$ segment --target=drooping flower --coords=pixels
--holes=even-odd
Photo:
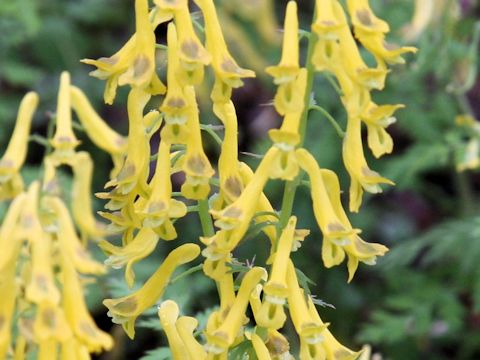
[[[133,286],[135,278],[135,274],[133,270],[133,265],[137,262],[145,258],[153,252],[158,242],[158,235],[151,229],[147,227],[143,227],[139,231],[129,243],[122,247],[115,246],[106,241],[99,242],[99,246],[110,256],[105,260],[105,264],[115,269],[119,269],[126,265],[125,274],[125,279],[129,287]]]
[[[72,156],[75,149],[80,143],[77,139],[73,131],[71,110],[70,75],[69,73],[64,71],[61,75],[60,80],[60,85],[58,93],[56,119],[56,130],[51,143],[55,150],[54,154],[52,156],[56,158],[59,162],[68,163],[70,157]]]
[[[363,149],[361,138],[361,122],[360,118],[349,118],[345,137],[343,141],[343,149],[342,153],[345,166],[351,178],[350,191],[350,211],[357,212],[361,204],[364,190],[371,193],[378,193],[382,192],[380,185],[381,183],[395,185],[392,181],[383,177],[379,174],[369,168],[365,159]]]
[[[198,105],[197,106],[195,91],[193,87],[189,86],[185,88],[185,92],[189,105],[187,125],[190,132],[186,146],[186,154],[181,158],[182,170],[185,174],[186,178],[184,183],[181,188],[181,192],[186,198],[199,200],[204,199],[208,196],[210,189],[209,181],[215,172],[210,163],[203,149],[200,125]]]
[[[295,81],[300,71],[299,62],[299,50],[298,27],[297,5],[295,1],[289,1],[287,8],[285,17],[284,34],[282,52],[282,57],[280,63],[276,66],[271,66],[266,68],[267,73],[274,77],[274,82],[278,87],[274,102],[276,110],[282,115],[288,113],[301,111],[303,107],[304,98],[301,94],[301,88],[297,87]]]
[[[171,219],[186,216],[187,209],[184,203],[171,198],[172,186],[170,176],[171,171],[170,160],[170,145],[166,140],[162,140],[159,147],[155,173],[150,183],[151,191],[149,199],[145,201],[143,208],[137,213],[141,216],[143,226],[151,228],[164,240],[172,240],[176,238],[177,234]]]
[[[158,26],[158,21],[164,22],[169,20],[172,16],[158,16],[154,17],[155,24],[150,23],[148,8],[148,0],[135,0],[136,27],[136,32],[124,46],[116,53],[112,56],[107,58],[104,57],[97,60],[83,59],[81,62],[98,67],[90,75],[107,81],[104,95],[104,99],[107,104],[112,104],[115,98],[117,87],[128,84],[132,86],[139,87],[153,95],[162,94],[167,90],[158,77],[155,71],[155,40],[154,27]]]
[[[393,149],[393,140],[386,130],[388,126],[394,123],[396,119],[393,115],[394,112],[404,106],[400,104],[396,105],[384,105],[378,106],[372,102],[365,111],[362,117],[363,122],[367,125],[368,135],[368,145],[375,157],[378,158],[383,155],[391,153]]]
[[[235,61],[228,51],[217,15],[213,0],[194,0],[200,8],[204,16],[205,23],[206,43],[206,47],[212,58],[212,64],[215,74],[215,84],[212,93],[212,98],[214,102],[221,102],[228,101],[231,96],[231,89],[239,87],[243,84],[242,78],[248,78],[255,77],[255,72],[241,68]]]
[[[25,95],[20,104],[14,130],[9,142],[7,149],[0,160],[0,201],[14,197],[23,190],[23,181],[19,172],[25,161],[27,153],[28,142],[32,119],[38,104],[39,98],[36,92],[30,92]]]
[[[77,152],[72,163],[74,178],[71,196],[72,200],[72,214],[74,219],[82,234],[85,241],[87,238],[100,239],[106,235],[105,225],[96,220],[93,214],[93,211],[91,195],[91,185],[93,177],[93,162],[88,152]]]
[[[284,305],[288,296],[288,288],[286,276],[288,263],[293,244],[297,217],[292,216],[283,231],[276,245],[276,250],[268,282],[263,287],[263,300],[262,305],[255,318],[258,325],[271,329],[278,329],[283,327],[286,317],[284,310]]]
[[[112,171],[112,176],[116,176],[122,164],[122,162],[127,150],[127,139],[119,134],[109,127],[107,123],[99,116],[90,103],[82,90],[74,86],[71,86],[71,104],[79,119],[84,129],[92,141],[97,146],[111,155],[114,164],[114,168]]]
[[[169,254],[161,265],[156,271],[139,290],[129,295],[116,299],[106,299],[103,303],[109,310],[108,315],[112,317],[112,321],[116,323],[121,324],[128,336],[133,339],[135,332],[134,326],[137,317],[154,304],[161,297],[170,278],[177,267],[193,260],[199,255],[200,251],[199,245],[191,244],[185,244],[176,248]]]
[[[159,306],[158,313],[162,327],[168,339],[169,346],[172,351],[173,360],[201,360],[206,359],[206,352],[194,337],[192,333],[198,324],[198,321],[194,318],[183,316],[179,318],[179,309],[177,304],[171,300],[166,300]]]
[[[260,267],[254,267],[246,273],[231,308],[222,324],[217,328],[210,331],[207,329],[206,337],[207,339],[207,344],[205,347],[212,359],[216,356],[225,353],[235,340],[242,324],[246,308],[249,302],[249,298],[251,293],[262,278],[266,277],[266,270]]]
[[[164,114],[166,125],[162,131],[162,138],[173,144],[182,143],[186,143],[190,131],[187,124],[189,113],[189,106],[193,106],[188,101],[185,92],[185,84],[181,84],[178,74],[181,70],[178,41],[176,27],[172,22],[168,26],[167,36],[168,46],[168,57],[167,80],[168,89],[167,94],[159,110]]]
[[[384,245],[364,242],[358,235],[361,231],[353,228],[350,223],[341,203],[340,196],[340,187],[337,175],[333,172],[329,170],[319,168],[313,156],[304,149],[298,149],[297,155],[303,168],[309,175],[311,183],[311,191],[315,217],[324,236],[322,247],[322,257],[324,264],[327,268],[340,264],[348,254],[348,262],[347,264],[349,275],[348,281],[351,281],[360,262],[370,265],[375,263],[377,256],[383,256],[388,250]]]

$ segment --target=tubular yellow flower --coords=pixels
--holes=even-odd
[[[53,339],[59,342],[65,341],[72,336],[71,330],[65,318],[65,315],[62,309],[54,305],[46,303],[42,303],[37,306],[37,311],[33,328],[36,342],[41,342]]]
[[[133,270],[133,265],[137,262],[150,255],[155,248],[158,242],[158,235],[151,229],[147,227],[142,227],[136,235],[133,240],[123,247],[117,247],[106,241],[99,242],[99,246],[110,256],[105,260],[105,264],[115,269],[119,269],[126,265],[125,274],[125,279],[129,287],[133,286],[135,278],[135,274]]]
[[[280,333],[276,330],[269,329],[267,333],[268,337],[268,341],[266,344],[270,354],[274,359],[291,360],[296,360],[290,353],[290,346],[288,341],[285,336]]]
[[[11,329],[13,321],[16,299],[18,292],[17,285],[15,281],[16,269],[16,257],[13,257],[6,262],[0,272],[0,291],[2,295],[0,298],[0,358],[4,359],[9,349],[12,334]],[[2,227],[2,233],[4,228]]]
[[[162,94],[167,90],[158,77],[155,71],[155,41],[154,28],[161,22],[167,21],[172,18],[168,16],[158,16],[154,17],[154,25],[149,21],[148,0],[135,0],[136,27],[136,32],[124,46],[115,54],[108,58],[101,58],[97,60],[85,59],[81,61],[87,64],[96,66],[97,70],[93,71],[90,75],[107,80],[104,96],[105,103],[112,104],[115,98],[117,86],[121,85],[129,84],[136,87],[140,87],[153,95]]]
[[[345,166],[351,178],[350,191],[350,211],[357,212],[362,202],[363,190],[373,193],[379,193],[383,191],[379,185],[382,183],[394,185],[392,181],[383,177],[376,172],[370,169],[367,164],[364,155],[361,137],[361,122],[360,118],[349,118],[345,137],[343,141],[343,149],[342,153]]]
[[[70,83],[70,74],[65,71],[61,73],[60,81],[60,85],[58,93],[56,120],[56,132],[51,142],[55,150],[54,156],[58,158],[61,161],[68,162],[68,158],[73,154],[74,150],[80,143],[77,139],[73,131],[72,125]]]
[[[193,260],[200,254],[200,248],[194,244],[185,244],[176,248],[170,253],[162,264],[140,289],[134,293],[117,299],[106,299],[103,303],[109,310],[108,315],[112,317],[114,322],[122,325],[128,336],[133,339],[135,332],[134,325],[137,317],[156,302],[161,297],[170,278],[177,267]]]
[[[386,130],[385,128],[397,121],[393,114],[396,110],[404,107],[405,106],[400,104],[396,105],[386,105],[378,106],[372,102],[367,108],[362,117],[363,120],[367,126],[368,134],[368,145],[375,157],[379,158],[382,155],[391,153],[393,149],[393,140]]]
[[[278,85],[293,81],[297,76],[300,70],[299,63],[299,50],[298,27],[297,6],[296,1],[290,0],[287,5],[284,26],[284,35],[283,40],[282,55],[280,63],[276,66],[268,66],[265,71],[273,77],[274,77],[274,83]]]
[[[30,301],[37,304],[44,303],[49,303],[53,305],[59,304],[60,300],[60,293],[56,286],[53,270],[52,255],[52,240],[51,235],[43,231],[38,214],[39,183],[35,182],[30,186],[22,217],[23,232],[27,236],[31,246],[31,260],[32,264],[31,277],[30,281],[26,289],[26,298]]]
[[[224,354],[233,343],[240,329],[249,300],[250,295],[262,278],[266,277],[266,273],[265,269],[259,267],[255,267],[248,271],[242,281],[241,285],[234,302],[227,316],[220,327],[219,327],[212,332],[207,331],[206,336],[207,340],[207,344],[205,347],[210,356]]]
[[[198,327],[198,321],[192,317],[182,316],[177,320],[176,325],[177,330],[184,344],[189,355],[192,360],[202,360],[206,358],[206,352],[202,345],[198,343],[198,342],[193,335],[194,330]]]
[[[20,238],[21,234],[19,234],[19,223],[21,219],[22,213],[27,197],[26,193],[21,193],[15,197],[9,207],[0,227],[0,246],[2,250],[0,254],[0,273],[4,271],[11,263],[16,261],[20,247],[22,238]]]
[[[322,344],[325,351],[324,356],[320,359],[331,360],[354,360],[358,359],[363,352],[363,350],[356,352],[353,351],[341,344],[331,333],[326,327],[322,334],[323,340]],[[310,296],[308,298],[308,306],[312,319],[318,322],[322,322],[320,317]]]
[[[291,216],[287,225],[282,232],[277,244],[277,249],[275,253],[272,267],[268,282],[263,286],[263,302],[256,318],[258,325],[271,329],[278,329],[283,327],[286,317],[283,306],[286,302],[289,291],[286,278],[288,263],[293,244],[297,217]]]
[[[58,344],[56,340],[54,339],[48,339],[39,342],[38,352],[37,359],[40,360],[46,360],[55,359],[57,358],[58,348]]]
[[[18,174],[25,161],[27,153],[29,135],[33,116],[38,104],[39,98],[37,93],[30,92],[25,95],[20,104],[14,130],[6,151],[0,160],[0,200],[11,198],[23,190],[23,181],[20,175]]]
[[[111,349],[113,345],[113,341],[110,335],[100,330],[96,325],[89,312],[84,300],[84,295],[83,290],[73,263],[69,260],[68,253],[64,252],[61,255],[63,295],[62,300],[64,312],[68,323],[78,341],[85,345],[89,352],[99,352],[103,349],[107,350]]]
[[[287,281],[289,290],[288,301],[290,314],[296,331],[300,337],[300,359],[304,360],[308,360],[312,359],[316,360],[325,359],[325,352],[322,346],[323,339],[323,333],[328,325],[312,317],[309,311],[304,292],[300,287],[295,272],[294,264],[289,260],[287,272]]]
[[[142,90],[137,88],[132,88],[129,94],[128,99],[129,132],[127,156],[120,172],[116,177],[105,185],[107,187],[114,186],[116,187],[110,195],[112,197],[117,195],[121,198],[116,201],[111,201],[106,207],[111,210],[118,210],[124,205],[120,199],[126,197],[129,193],[135,190],[139,192],[146,192],[147,184],[146,184],[148,173],[148,166],[150,154],[149,145],[143,123],[143,110],[150,98],[150,96]]]
[[[90,103],[88,99],[82,90],[74,86],[70,86],[72,107],[76,113],[86,132],[94,144],[111,155],[114,165],[112,172],[116,174],[117,170],[121,166],[121,162],[127,150],[127,139],[119,134],[109,127],[107,123],[99,116]]]
[[[239,87],[243,84],[242,78],[256,77],[253,71],[240,68],[228,51],[222,32],[213,0],[194,0],[202,11],[205,19],[206,47],[212,58],[212,64],[216,78],[212,98],[214,102],[220,102],[229,101],[231,94],[231,89]]]
[[[72,192],[72,214],[74,219],[82,234],[82,238],[86,240],[88,238],[99,239],[106,234],[105,228],[104,224],[97,221],[94,217],[91,198],[91,187],[93,172],[93,163],[89,154],[83,151],[76,154],[73,161],[73,170],[74,178]]]
[[[254,333],[252,333],[248,335],[253,345],[258,360],[270,360],[272,359],[268,350],[268,349],[265,344],[261,337]]]
[[[391,64],[400,63],[404,63],[401,54],[409,52],[416,52],[416,48],[412,47],[398,47],[388,44],[385,40],[385,35],[389,30],[388,24],[384,21],[376,17],[370,7],[368,0],[350,0],[347,2],[355,32],[355,36],[359,39],[363,46],[373,54],[379,63],[384,62]]]
[[[91,358],[87,347],[84,345],[74,337],[70,338],[61,344],[61,360],[67,359],[82,360],[90,360]]]
[[[194,88],[190,86],[185,88],[185,92],[189,105],[189,111],[187,125],[190,132],[186,146],[187,148],[185,156],[181,159],[182,163],[182,168],[187,178],[181,188],[181,192],[186,198],[198,200],[206,198],[210,191],[209,180],[215,173],[203,149],[200,125],[199,116],[199,112]]]
[[[176,26],[171,22],[168,26],[167,38],[168,44],[168,58],[167,79],[168,89],[167,94],[160,108],[161,112],[164,114],[166,125],[162,132],[162,137],[173,144],[178,143],[185,143],[188,138],[189,130],[187,124],[189,113],[189,106],[192,106],[188,101],[185,92],[184,85],[179,82],[178,74],[181,69],[179,54],[179,46],[177,36]]]
[[[179,314],[179,310],[178,306],[174,301],[170,300],[166,300],[159,306],[158,310],[158,314],[162,328],[165,333],[167,337],[169,346],[172,352],[172,360],[186,360],[191,359],[189,355],[183,341],[178,332],[176,326],[175,327]]]
[[[360,230],[352,228],[350,223],[341,203],[340,196],[340,187],[337,175],[333,172],[329,170],[319,168],[313,156],[303,149],[299,149],[297,152],[299,160],[305,170],[309,175],[315,216],[324,236],[322,247],[322,258],[327,268],[340,264],[345,259],[345,252],[348,256],[349,283],[351,281],[360,261],[370,265],[375,263],[376,257],[384,255],[388,250],[384,245],[373,243],[373,244],[363,241],[358,235]]]
[[[353,229],[347,224],[343,223],[342,219],[338,213],[338,209],[335,209],[333,202],[340,198],[340,190],[338,187],[338,192],[329,193],[325,184],[323,176],[325,170],[320,169],[314,157],[306,149],[299,149],[296,153],[302,168],[308,173],[311,184],[311,192],[315,217],[324,237],[322,249],[322,257],[326,267],[337,265],[343,261],[345,254],[339,247],[339,251],[334,251],[338,248],[334,244],[342,246],[348,243],[351,235],[361,232],[357,229]],[[325,251],[330,248],[333,251]]]
[[[214,104],[213,110],[215,114],[221,121],[225,128],[225,134],[218,163],[218,167],[220,182],[220,194],[225,201],[229,204],[238,198],[244,189],[244,185],[240,173],[240,169],[238,159],[238,124],[234,104],[230,101],[223,103]]]
[[[201,84],[204,76],[204,66],[208,65],[211,61],[211,57],[199,40],[194,30],[190,16],[187,2],[185,2],[174,13],[175,22],[178,28],[179,56],[182,71],[178,74],[183,80],[185,85]]]
[[[215,225],[224,230],[231,230],[242,224],[248,224],[255,210],[256,210],[257,202],[270,175],[272,165],[279,151],[277,148],[272,147],[268,151],[260,163],[253,177],[239,197],[231,204],[221,211],[211,211],[212,215],[217,219]]]
[[[156,233],[164,240],[172,240],[176,238],[177,234],[171,220],[173,218],[179,218],[186,215],[187,209],[184,203],[171,198],[172,186],[170,176],[171,171],[170,160],[170,145],[167,141],[162,140],[159,147],[155,173],[150,183],[151,189],[151,193],[150,197],[146,202],[144,207],[139,213],[143,220],[143,226],[153,228]]]
[[[312,25],[312,29],[318,36],[320,40],[332,40],[334,41],[339,39],[338,30],[347,26],[347,22],[344,16],[340,16],[339,10],[343,11],[343,10],[337,0],[316,0],[316,13],[317,13],[315,21]]]
[[[57,222],[56,236],[61,248],[67,255],[70,260],[78,271],[85,274],[103,274],[105,270],[104,266],[91,258],[88,252],[79,240],[75,231],[75,228],[67,208],[66,206],[60,198],[50,197],[52,198],[44,198],[43,202],[43,206],[54,212],[54,215]]]
[[[369,4],[369,0],[347,0],[348,10],[352,19],[352,22],[354,26],[362,31],[366,32],[377,33],[387,33],[390,29],[388,23],[376,17],[371,8]]]

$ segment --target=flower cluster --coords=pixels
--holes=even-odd
[[[96,353],[113,348],[113,338],[97,327],[85,303],[84,288],[87,283],[87,276],[97,276],[106,272],[104,265],[92,259],[87,249],[88,239],[100,240],[108,234],[105,226],[97,221],[92,213],[91,194],[91,184],[93,172],[93,161],[87,152],[74,150],[80,144],[73,131],[72,108],[76,113],[84,130],[95,144],[112,155],[115,162],[123,158],[126,150],[126,140],[111,129],[93,109],[83,92],[78,88],[70,84],[70,75],[64,71],[61,76],[57,110],[54,118],[56,126],[55,135],[46,143],[47,153],[44,159],[43,179],[32,182],[25,190],[20,170],[26,159],[32,119],[39,100],[38,94],[32,92],[27,94],[21,103],[15,128],[7,149],[0,162],[0,200],[5,201],[12,199],[0,230],[0,244],[2,251],[0,258],[0,287],[3,295],[0,299],[0,358],[4,359],[10,354],[16,359],[23,359],[26,354],[37,353],[37,359],[55,359],[61,354],[62,358],[75,359],[90,359],[90,353]],[[69,166],[73,174],[70,211],[61,191],[56,170],[61,166]],[[18,334],[12,349],[12,333]]]
[[[24,310],[34,309],[33,340],[22,334],[16,341],[15,352],[22,352],[28,339],[39,346],[39,358],[55,358],[58,343],[65,358],[88,358],[89,353],[111,348],[113,340],[95,326],[83,301],[82,284],[78,274],[99,274],[105,269],[88,257],[84,244],[94,238],[108,256],[104,264],[115,269],[125,268],[125,281],[131,288],[135,282],[134,265],[151,254],[160,242],[178,239],[175,222],[191,211],[198,212],[203,232],[197,239],[177,245],[139,289],[123,297],[103,300],[109,315],[133,339],[136,319],[161,299],[176,269],[203,256],[200,267],[218,288],[219,306],[211,313],[201,338],[195,331],[199,324],[195,318],[180,315],[179,307],[171,298],[162,301],[157,312],[174,360],[196,359],[227,360],[230,350],[242,342],[248,343],[259,359],[294,359],[288,338],[282,333],[288,315],[300,340],[299,359],[350,360],[368,357],[368,352],[353,351],[339,343],[320,316],[313,299],[300,278],[290,254],[298,250],[310,231],[297,228],[297,218],[293,213],[294,193],[305,175],[315,218],[322,235],[321,256],[327,269],[347,261],[348,281],[352,280],[360,263],[372,265],[389,250],[383,245],[364,241],[350,222],[342,204],[338,175],[322,167],[304,145],[309,113],[317,107],[310,99],[316,72],[329,72],[336,79],[349,120],[343,143],[343,160],[350,177],[350,211],[359,211],[364,191],[381,193],[380,184],[394,184],[371,169],[365,160],[361,135],[362,123],[368,128],[368,145],[376,158],[391,152],[394,144],[386,129],[394,120],[393,113],[404,105],[376,105],[370,92],[383,89],[389,65],[403,63],[402,54],[416,50],[410,47],[396,47],[385,41],[390,26],[374,14],[367,0],[348,0],[346,8],[353,26],[353,34],[344,8],[338,0],[316,0],[316,10],[308,39],[308,52],[303,67],[300,61],[300,34],[296,0],[288,2],[285,14],[281,62],[264,70],[278,88],[272,105],[283,119],[280,128],[268,131],[271,144],[255,170],[238,158],[238,120],[231,92],[257,73],[241,67],[232,56],[221,25],[222,13],[212,0],[193,0],[203,17],[203,25],[192,14],[188,0],[155,0],[151,10],[148,0],[135,0],[136,32],[114,56],[81,60],[97,68],[90,75],[106,81],[104,101],[113,104],[118,87],[128,86],[128,139],[117,134],[97,115],[81,90],[71,85],[68,72],[61,75],[55,133],[48,143],[43,182],[33,182],[25,193],[19,170],[25,160],[29,127],[38,97],[28,93],[21,105],[16,128],[9,148],[0,162],[0,200],[14,198],[0,232],[0,242],[6,250],[0,257],[0,288],[16,289],[0,300],[0,356],[8,352],[14,307]],[[108,225],[99,224],[91,212],[90,192],[93,163],[88,153],[75,151],[79,143],[72,128],[72,107],[91,141],[112,156],[114,167],[104,192],[95,195],[107,201],[101,216],[109,221]],[[212,76],[210,97],[213,111],[225,131],[217,164],[212,164],[206,154],[202,140],[202,118],[197,101]],[[235,279],[236,251],[254,225],[267,236],[270,255],[263,266],[246,266]],[[253,8],[266,15],[266,22],[252,20],[264,39],[274,44],[272,1],[234,1],[245,18]],[[72,209],[71,216],[59,192],[55,169],[65,165],[73,169]],[[281,210],[276,211],[264,191],[270,178],[286,182]],[[157,70],[157,51],[167,48],[166,86]],[[155,31],[160,24],[167,24],[167,45],[156,44]],[[375,67],[367,66],[355,39],[375,58]],[[173,192],[172,175],[180,173],[184,179],[179,192]],[[151,139],[159,140],[158,152],[152,157]],[[117,234],[122,244],[114,244],[104,237]],[[151,108],[160,95],[160,107]],[[15,274],[21,273],[20,288]],[[245,316],[251,309],[252,321]],[[84,242],[79,241],[76,225]]]

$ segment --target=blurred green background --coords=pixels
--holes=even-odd
[[[315,223],[307,188],[300,190],[294,207],[301,227],[313,230],[301,249],[294,256],[297,266],[316,283],[310,289],[320,299],[334,306],[321,309],[322,318],[330,323],[333,334],[346,345],[356,349],[367,342],[386,359],[480,359],[480,212],[479,201],[480,178],[478,170],[456,172],[456,165],[465,152],[467,142],[480,137],[479,133],[456,125],[454,117],[469,111],[478,118],[480,114],[480,83],[476,78],[478,45],[474,41],[475,24],[480,18],[480,5],[473,1],[457,1],[458,13],[447,7],[433,24],[423,32],[415,45],[419,48],[418,55],[407,58],[407,64],[395,67],[388,78],[386,90],[373,95],[377,103],[402,103],[408,106],[397,114],[398,121],[388,129],[395,141],[394,154],[378,160],[369,157],[369,165],[398,185],[375,197],[367,195],[359,215],[351,215],[352,223],[363,230],[364,240],[385,243],[392,250],[373,267],[361,266],[351,285],[346,283],[346,266],[326,270],[321,263],[321,236]],[[83,89],[101,115],[122,134],[127,132],[125,101],[126,89],[122,88],[113,106],[104,106],[102,99],[104,83],[87,75],[92,69],[78,62],[82,59],[112,55],[132,35],[134,24],[133,1],[107,0],[16,0],[0,2],[0,152],[5,148],[14,125],[17,107],[23,94],[31,89],[40,93],[41,104],[35,118],[33,132],[44,135],[48,121],[55,108],[59,75],[62,70],[71,71],[73,83]],[[232,51],[241,65],[255,69],[259,76],[234,93],[240,124],[240,151],[261,154],[269,145],[265,137],[267,129],[280,125],[280,119],[270,104],[275,91],[272,81],[260,68],[278,62],[280,49],[256,36],[253,20],[241,12],[241,0],[218,1],[231,28],[227,33]],[[101,303],[102,298],[123,295],[128,292],[120,271],[114,271],[89,289],[89,302],[99,324],[114,334],[118,344],[112,353],[102,355],[101,359],[169,359],[155,313],[147,314],[140,323],[135,341],[129,341],[117,327],[113,328]],[[341,140],[320,113],[310,115],[307,146],[318,157],[321,166],[335,170],[341,178],[346,203],[348,177],[341,160]],[[176,283],[165,296],[178,300],[184,313],[206,319],[208,312],[217,302],[214,284],[198,273]],[[389,40],[402,44],[401,29],[412,19],[413,0],[371,0],[372,5],[392,26]],[[315,84],[315,99],[345,127],[346,115],[334,90],[323,74],[318,74]],[[95,154],[94,192],[100,191],[107,178],[110,166],[109,159],[80,134],[83,148]],[[244,243],[235,255],[241,262],[256,257],[261,262],[267,254],[265,238]],[[139,284],[157,267],[172,245],[167,244],[137,266]],[[32,141],[27,164],[23,171],[27,180],[37,177],[43,149]],[[199,233],[199,225],[195,215],[179,221],[180,241],[193,241]],[[311,20],[313,1],[301,1],[301,25],[307,31]],[[277,209],[281,203],[282,182],[269,182],[267,191]],[[286,1],[275,1],[276,17],[280,25]],[[205,102],[202,121],[217,124]],[[215,143],[206,136],[208,151],[214,157],[219,154]],[[158,30],[158,42],[164,42],[164,27]],[[254,165],[258,160],[246,154],[244,160]],[[472,81],[462,88],[467,77]]]

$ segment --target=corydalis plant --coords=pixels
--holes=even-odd
[[[112,155],[114,162],[124,157],[126,150],[126,140],[110,128],[93,109],[84,93],[70,83],[70,75],[66,71],[61,75],[57,107],[50,128],[55,130],[48,139],[35,134],[30,137],[30,127],[39,99],[38,95],[33,92],[27,94],[20,105],[17,121],[10,143],[0,162],[0,200],[11,201],[0,230],[0,245],[3,249],[0,258],[0,286],[3,295],[0,299],[0,358],[22,359],[29,355],[41,359],[90,359],[90,354],[112,349],[113,343],[112,337],[97,327],[85,303],[85,276],[98,276],[105,273],[105,266],[92,258],[88,251],[89,240],[99,240],[108,235],[106,226],[96,220],[92,212],[91,184],[94,167],[90,155],[84,151],[75,151],[80,144],[73,129],[72,109],[76,112],[82,128],[95,144]],[[46,150],[43,160],[43,177],[32,182],[26,190],[20,170],[26,159],[29,140],[34,140],[45,146]],[[73,181],[70,198],[66,198],[61,190],[57,171],[62,165],[72,169]]]
[[[193,318],[181,316],[175,302],[166,299],[159,307],[160,320],[167,337],[174,359],[226,359],[231,349],[243,341],[250,341],[259,359],[291,358],[288,340],[280,332],[286,321],[286,305],[301,342],[300,359],[355,359],[361,354],[341,345],[332,335],[318,314],[311,296],[300,286],[290,254],[298,249],[309,231],[296,228],[297,218],[292,214],[294,194],[304,172],[308,174],[315,216],[323,234],[322,257],[326,267],[338,265],[347,257],[350,282],[360,262],[371,265],[388,250],[384,245],[367,243],[359,237],[360,230],[352,227],[340,201],[340,185],[336,174],[319,166],[315,158],[303,145],[309,112],[323,108],[310,102],[313,80],[316,72],[327,71],[335,76],[341,91],[341,99],[348,113],[348,123],[343,146],[343,159],[351,178],[350,211],[359,211],[364,191],[379,193],[381,183],[394,184],[369,168],[363,154],[361,126],[367,124],[368,144],[375,156],[379,157],[392,151],[393,143],[385,128],[396,120],[392,114],[403,105],[377,105],[371,99],[371,91],[383,89],[389,65],[403,62],[401,54],[416,51],[410,47],[395,47],[384,40],[390,28],[387,23],[375,16],[367,0],[350,0],[346,5],[355,31],[352,35],[344,8],[337,0],[318,0],[311,32],[308,36],[308,55],[303,68],[299,61],[299,34],[296,1],[289,1],[286,10],[282,58],[279,64],[266,69],[278,87],[274,102],[275,108],[284,118],[281,128],[268,131],[272,144],[255,170],[238,159],[237,120],[235,107],[230,98],[233,89],[242,85],[245,78],[255,77],[254,72],[240,67],[230,54],[224,38],[216,7],[212,0],[195,0],[204,20],[205,47],[194,32],[188,1],[156,1],[146,28],[152,33],[161,20],[169,21],[167,37],[168,57],[166,95],[159,110],[157,123],[163,122],[155,172],[150,174],[148,166],[150,130],[145,109],[152,94],[151,83],[128,82],[131,88],[128,103],[130,123],[128,152],[121,172],[107,184],[112,190],[100,196],[110,200],[106,207],[114,212],[103,214],[123,236],[123,245],[118,247],[105,242],[101,245],[109,255],[107,262],[117,267],[126,266],[126,281],[132,286],[134,273],[131,265],[151,253],[159,240],[170,241],[177,237],[173,222],[188,212],[181,198],[197,201],[203,232],[201,237],[204,273],[216,283],[219,294],[219,308],[210,315],[202,341],[193,334],[198,323]],[[174,250],[151,278],[137,292],[119,299],[108,299],[104,302],[115,322],[121,323],[133,338],[135,318],[160,298],[173,269],[171,257],[178,258],[176,264],[193,261],[193,252],[178,259],[182,247],[198,245],[188,244]],[[214,83],[211,93],[213,110],[224,126],[225,132],[217,168],[218,180],[213,181],[215,172],[203,149],[200,118],[196,97],[208,64],[213,68]],[[259,224],[270,240],[270,257],[265,265],[246,269],[239,288],[235,289],[232,269],[235,265],[234,253],[252,224]],[[263,191],[269,179],[286,180],[285,196],[280,211],[275,211]],[[137,32],[132,39],[139,39],[139,21],[148,17],[147,0],[136,0]],[[185,174],[180,196],[174,200],[170,175],[179,171]],[[376,67],[368,67],[362,57],[354,37],[375,57]],[[123,62],[134,64],[141,51],[136,40],[136,51],[130,52]],[[254,316],[251,331],[245,329],[245,314],[249,306]],[[97,66],[96,77],[103,66],[100,60],[87,62]],[[151,284],[159,281],[162,273],[162,283],[152,291]],[[115,81],[115,73],[110,72],[108,82]]]
[[[346,7],[353,26],[353,35],[343,6],[337,0],[317,0],[304,64],[300,63],[299,29],[296,1],[290,1],[286,7],[282,56],[279,63],[265,69],[278,87],[273,106],[283,118],[282,127],[268,131],[271,144],[255,170],[238,158],[238,122],[231,92],[256,73],[240,66],[232,56],[223,35],[218,9],[212,0],[194,0],[203,16],[203,40],[194,29],[202,26],[192,15],[187,0],[155,0],[151,10],[147,0],[135,0],[136,31],[123,47],[111,57],[82,61],[96,67],[91,75],[107,81],[104,96],[105,103],[113,103],[118,86],[129,86],[127,106],[129,125],[128,140],[117,134],[99,118],[80,89],[71,86],[68,72],[61,75],[55,133],[43,143],[47,146],[43,181],[33,183],[25,193],[18,171],[25,160],[25,144],[32,113],[37,101],[34,95],[28,95],[21,107],[18,125],[10,146],[0,163],[0,198],[14,199],[0,233],[0,240],[8,249],[0,264],[4,286],[14,288],[16,265],[21,266],[20,249],[26,246],[30,271],[25,271],[26,295],[10,291],[0,302],[3,319],[0,329],[6,336],[0,351],[8,352],[15,305],[32,303],[37,319],[36,336],[31,342],[39,348],[39,358],[54,358],[61,343],[63,357],[73,358],[112,347],[111,338],[96,328],[85,307],[78,273],[100,273],[104,268],[88,258],[76,233],[75,223],[84,240],[96,238],[108,257],[105,263],[114,268],[125,268],[125,280],[130,287],[135,281],[134,264],[151,254],[160,242],[176,240],[175,221],[191,211],[197,211],[203,228],[199,237],[172,250],[155,272],[137,291],[122,297],[103,301],[114,322],[122,325],[128,335],[134,337],[136,319],[161,299],[176,268],[203,256],[202,263],[186,272],[199,268],[217,285],[219,306],[211,313],[201,339],[196,332],[198,320],[181,314],[178,305],[171,299],[163,301],[157,311],[174,359],[227,359],[233,348],[242,343],[249,345],[259,359],[291,359],[290,339],[281,333],[289,316],[300,339],[300,359],[355,359],[369,354],[349,349],[337,341],[319,315],[311,295],[291,258],[291,253],[299,249],[310,230],[298,229],[293,207],[296,190],[306,173],[316,220],[323,235],[321,256],[326,267],[339,266],[347,257],[348,281],[352,279],[360,263],[371,265],[388,250],[384,245],[365,242],[350,222],[341,202],[339,179],[333,171],[323,168],[303,144],[311,110],[326,111],[311,101],[314,76],[319,72],[332,73],[348,116],[347,131],[337,131],[343,137],[343,160],[351,178],[350,211],[359,211],[364,191],[381,193],[381,184],[394,184],[369,168],[364,156],[361,129],[365,123],[368,133],[368,144],[376,158],[392,151],[393,143],[385,129],[395,120],[393,113],[403,105],[377,105],[371,99],[371,91],[383,89],[389,65],[403,62],[401,54],[416,51],[409,47],[396,47],[384,41],[390,26],[374,14],[367,0],[349,0]],[[115,165],[105,191],[96,195],[108,201],[100,214],[111,223],[107,226],[100,225],[90,211],[90,184],[93,167],[88,153],[75,151],[80,144],[73,130],[71,107],[76,111],[85,131],[95,144],[111,154]],[[215,167],[206,155],[201,136],[202,129],[212,130],[202,124],[197,98],[204,85],[208,65],[213,71],[212,110],[224,126],[224,140],[213,134],[221,144],[220,156]],[[269,240],[270,257],[263,266],[240,266],[233,256],[253,226],[263,231]],[[56,168],[67,165],[73,169],[72,219],[58,192]],[[269,179],[285,180],[285,192],[280,210],[274,209],[264,191]],[[167,48],[166,86],[161,82],[156,65],[156,48]],[[155,31],[160,24],[168,22],[167,45],[156,44]],[[155,170],[150,169],[150,139],[160,137]],[[181,171],[186,176],[179,193],[172,191],[171,175]],[[375,58],[375,67],[367,67],[355,39]],[[15,353],[24,354],[27,339],[21,335],[15,340]],[[122,235],[122,245],[115,245],[104,238],[113,233]],[[152,97],[164,95],[158,109],[148,111]],[[246,314],[249,308],[254,316],[247,329]],[[271,9],[273,3],[269,2],[261,9]],[[12,235],[19,241],[8,242]],[[242,273],[235,280],[234,272]]]

